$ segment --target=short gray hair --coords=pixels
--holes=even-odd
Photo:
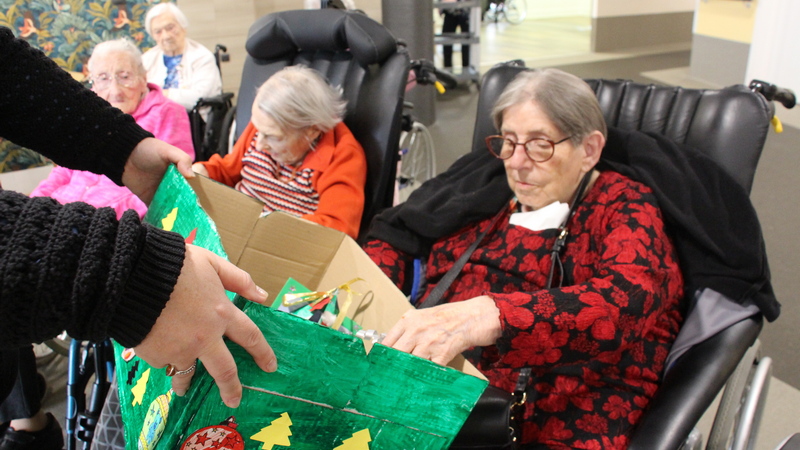
[[[96,45],[87,63],[88,71],[92,73],[93,62],[108,55],[110,53],[118,52],[128,54],[133,61],[135,66],[138,71],[138,75],[146,76],[146,71],[143,65],[142,58],[142,54],[139,48],[128,38],[121,38],[102,42]]]
[[[346,101],[342,97],[340,91],[329,85],[318,71],[300,65],[286,67],[274,74],[258,88],[255,103],[260,110],[271,117],[283,131],[298,131],[310,127],[315,127],[324,133],[330,130],[343,120],[346,108]]]
[[[500,95],[491,113],[494,124],[498,131],[502,128],[503,113],[510,107],[530,101],[536,103],[560,131],[571,138],[573,143],[579,143],[592,132],[598,130],[607,138],[607,125],[595,94],[586,82],[575,76],[557,69],[548,68],[544,69],[522,71],[513,79]]]
[[[155,5],[147,12],[144,23],[147,33],[152,36],[151,22],[155,18],[167,12],[171,13],[181,27],[185,30],[189,28],[189,21],[185,14],[179,9],[175,3],[169,2],[163,2]]]

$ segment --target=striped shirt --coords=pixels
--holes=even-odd
[[[255,146],[258,136],[257,132],[249,145],[242,160],[242,180],[234,186],[238,190],[265,203],[262,213],[268,213],[274,211],[281,211],[298,217],[309,214],[313,214],[317,209],[319,201],[319,194],[314,189],[312,182],[314,170],[310,168],[299,170],[294,167],[281,164],[275,161],[268,153],[257,150]]]

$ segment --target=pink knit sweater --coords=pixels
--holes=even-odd
[[[53,198],[63,204],[72,202],[81,201],[96,207],[113,207],[119,219],[127,209],[135,209],[141,218],[147,212],[147,206],[126,187],[117,185],[105,176],[56,166],[45,180],[43,180],[31,194],[32,197],[45,196]],[[166,98],[157,85],[148,83],[149,92],[131,115],[141,127],[151,132],[157,138],[180,148],[194,158],[194,153],[188,116],[184,108],[177,103]]]

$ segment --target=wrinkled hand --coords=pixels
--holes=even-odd
[[[218,385],[222,399],[228,407],[238,407],[242,396],[242,386],[239,380],[237,366],[223,339],[224,335],[239,344],[252,355],[257,365],[266,372],[274,372],[277,368],[276,357],[261,332],[253,322],[225,296],[225,288],[258,303],[266,303],[267,293],[256,286],[249,275],[229,262],[207,250],[188,244],[183,268],[170,299],[150,332],[141,344],[134,349],[135,353],[157,369],[171,363],[179,370],[185,370],[199,359]],[[193,373],[172,377],[172,387],[176,394],[184,395],[190,384]]]
[[[195,173],[208,177],[209,175],[208,171],[204,165],[202,164],[196,163],[192,165],[192,169]]]
[[[383,339],[383,344],[443,365],[448,363],[459,354],[474,346],[484,346],[494,344],[501,334],[501,327],[499,319],[499,311],[492,299],[486,295],[465,301],[445,304],[430,308],[407,311]]]
[[[127,187],[144,202],[149,205],[160,183],[167,168],[171,164],[176,164],[179,172],[187,178],[193,178],[194,174],[191,169],[192,160],[190,156],[180,149],[160,140],[152,138],[145,138],[133,150],[126,163],[122,177],[123,184]]]

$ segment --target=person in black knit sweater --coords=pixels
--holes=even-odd
[[[19,349],[53,337],[65,329],[75,339],[99,341],[110,336],[155,367],[171,366],[183,372],[199,359],[219,384],[221,397],[228,406],[238,407],[242,389],[236,373],[236,365],[224,342],[223,335],[244,346],[264,371],[276,370],[276,357],[256,326],[225,297],[225,288],[258,302],[265,302],[268,294],[256,286],[248,274],[206,250],[185,243],[180,235],[142,224],[135,212],[129,211],[117,222],[114,210],[75,203],[60,205],[50,198],[32,198],[0,189],[0,400],[4,399],[16,381]],[[183,151],[153,138],[132,119],[81,85],[46,56],[14,36],[9,29],[0,27],[0,137],[40,152],[62,166],[104,174],[117,183],[125,185],[149,204],[168,164],[175,163],[185,176],[192,176],[190,158]],[[191,371],[173,377],[173,390],[183,396],[191,382]]]

